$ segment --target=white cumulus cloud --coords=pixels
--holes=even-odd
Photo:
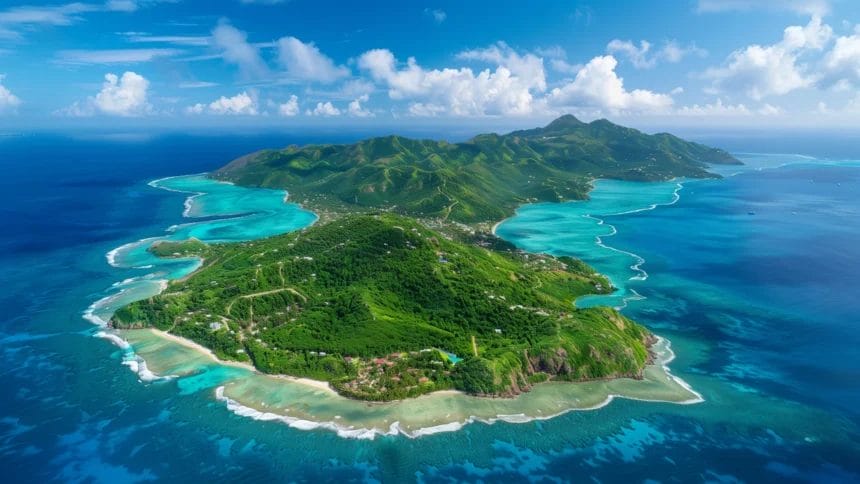
[[[860,30],[859,32],[849,36],[841,36],[837,38],[832,49],[826,55],[823,62],[823,69],[825,73],[825,81],[829,84],[842,84],[847,83],[856,84],[860,83]]]
[[[607,51],[612,54],[622,54],[629,58],[632,64],[638,68],[649,68],[656,65],[656,58],[648,56],[652,45],[648,41],[642,40],[638,46],[631,41],[624,41],[617,39],[613,39],[607,46]]]
[[[542,58],[529,53],[521,55],[516,52],[504,42],[500,42],[483,49],[466,50],[457,54],[457,59],[481,61],[505,67],[510,70],[511,74],[523,80],[528,87],[541,91],[546,90],[546,77]]]
[[[738,117],[761,116],[775,116],[784,113],[782,108],[766,103],[755,109],[751,109],[743,103],[733,104],[724,103],[719,97],[716,101],[700,105],[696,104],[680,107],[672,113],[683,117],[722,117],[727,118]]]
[[[629,91],[624,87],[623,79],[619,77],[615,71],[617,60],[611,55],[594,57],[577,73],[573,81],[552,90],[548,96],[550,104],[555,106],[579,108],[587,107],[612,112],[655,112],[664,110],[674,104],[671,95],[640,89]]]
[[[152,108],[147,101],[147,94],[150,82],[142,76],[132,71],[127,71],[120,77],[111,73],[105,75],[105,81],[101,90],[94,98],[94,106],[104,114],[124,116],[133,116],[143,114]]]
[[[742,91],[753,99],[759,100],[768,96],[783,95],[795,90],[813,85],[817,80],[815,75],[809,72],[806,66],[799,61],[799,57],[807,52],[823,49],[832,36],[832,30],[830,26],[823,24],[820,17],[814,16],[806,26],[792,26],[785,28],[782,41],[771,45],[751,45],[731,53],[723,66],[708,69],[703,76],[711,80],[713,89],[719,91]]]
[[[257,101],[254,96],[244,91],[232,97],[222,96],[208,104],[199,103],[187,108],[186,112],[190,114],[201,114],[206,113],[216,115],[241,115],[254,116],[259,114]]]
[[[279,61],[285,68],[290,77],[301,80],[329,83],[349,75],[349,69],[343,66],[336,66],[332,59],[326,56],[312,43],[305,43],[294,37],[285,37],[278,40]]]
[[[359,67],[368,72],[375,81],[386,86],[390,99],[411,101],[410,112],[417,115],[448,114],[459,116],[475,116],[491,114],[522,115],[530,114],[535,111],[535,99],[532,91],[539,92],[545,90],[546,84],[542,60],[532,55],[520,56],[502,44],[485,49],[463,52],[457,56],[463,60],[470,60],[497,64],[495,70],[485,69],[476,73],[470,68],[423,69],[413,57],[408,59],[405,66],[400,67],[393,53],[385,49],[378,49],[365,52],[358,59]]]
[[[369,95],[365,94],[354,100],[349,103],[348,108],[348,115],[356,117],[372,117],[375,115],[373,113],[362,106],[361,103],[366,103],[369,99]]]
[[[318,102],[316,106],[313,111],[309,111],[308,114],[315,116],[322,116],[329,117],[334,116],[338,116],[342,113],[338,108],[334,107],[331,102]]]
[[[14,112],[21,103],[21,100],[2,84],[5,77],[6,76],[0,75],[0,114],[11,112]]]
[[[286,117],[291,117],[295,116],[300,113],[300,108],[298,102],[298,97],[295,95],[291,95],[288,101],[277,106],[279,115]]]
[[[677,110],[677,114],[683,116],[748,116],[752,112],[742,103],[733,105],[723,103],[722,99],[718,99],[714,102],[701,105],[697,104],[682,107]]]
[[[153,109],[148,100],[149,81],[141,75],[131,71],[127,71],[120,76],[110,72],[104,76],[105,80],[100,91],[94,96],[82,101],[77,101],[65,108],[55,111],[57,115],[80,117],[100,114],[129,117],[151,114]]]

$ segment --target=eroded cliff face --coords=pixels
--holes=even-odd
[[[499,384],[495,393],[479,393],[483,396],[506,397],[513,397],[530,390],[537,384],[547,381],[585,381],[622,378],[642,379],[645,366],[654,363],[655,357],[650,348],[657,342],[657,336],[647,332],[642,338],[642,342],[647,350],[647,356],[645,363],[629,371],[618,371],[593,377],[584,375],[580,368],[576,367],[575,358],[564,348],[560,347],[538,353],[531,353],[527,350],[523,350],[523,368],[514,368],[508,374],[497,377]],[[606,355],[591,345],[588,349],[588,358],[593,361],[599,362],[603,359],[617,357],[617,355]],[[620,350],[632,360],[636,358],[631,347]]]

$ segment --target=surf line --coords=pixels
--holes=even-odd
[[[616,226],[605,221],[605,219],[589,214],[583,214],[581,217],[596,221],[598,225],[607,225],[610,229],[610,233],[595,236],[595,244],[605,249],[626,255],[634,259],[635,262],[629,267],[635,274],[627,279],[629,281],[644,281],[648,279],[649,275],[642,267],[647,261],[638,254],[611,246],[607,244],[603,241],[603,237],[612,237],[618,233]],[[654,210],[659,207],[670,206],[675,204],[679,201],[681,197],[680,193],[684,187],[683,180],[676,183],[673,193],[671,201],[664,203],[654,203],[642,208],[634,209],[621,212],[600,215],[603,217],[626,215]],[[629,301],[634,300],[642,300],[646,298],[633,289],[629,289],[633,296],[627,296],[622,298],[623,304],[615,309],[622,309],[627,307]]]
[[[610,233],[595,236],[595,244],[605,249],[631,256],[636,262],[628,268],[639,274],[630,277],[628,280],[647,280],[648,274],[641,266],[647,261],[637,254],[610,246],[603,242],[603,237],[610,237],[615,235],[618,233],[617,229],[614,225],[607,223],[602,219],[589,214],[583,214],[582,217],[596,221],[598,225],[607,225],[610,229]]]
[[[239,416],[261,421],[277,421],[299,430],[309,431],[319,429],[334,431],[339,437],[352,439],[373,440],[377,436],[393,436],[400,435],[413,439],[439,433],[457,431],[470,424],[477,423],[492,425],[502,421],[511,424],[521,424],[537,421],[545,421],[573,412],[591,411],[605,407],[617,399],[623,399],[644,402],[670,403],[680,405],[690,405],[706,401],[703,395],[692,388],[690,384],[672,373],[668,365],[675,359],[675,354],[668,339],[655,335],[657,339],[656,364],[660,365],[668,378],[690,393],[690,399],[675,401],[629,396],[617,393],[609,393],[601,402],[585,407],[567,407],[557,412],[545,415],[507,414],[498,414],[493,417],[480,417],[471,415],[463,419],[416,429],[410,431],[402,427],[399,421],[390,423],[387,432],[384,428],[374,427],[363,427],[359,428],[349,425],[344,425],[332,420],[324,421],[307,420],[299,417],[259,410],[245,405],[225,395],[226,385],[220,385],[215,390],[215,399],[224,403],[228,410]]]
[[[114,291],[95,301],[82,313],[82,317],[97,327],[92,336],[110,341],[122,351],[122,364],[132,370],[142,382],[147,383],[175,379],[175,375],[160,376],[148,369],[146,361],[135,352],[132,345],[109,327],[108,316],[99,312],[127,294],[136,284],[147,283],[154,283],[158,286],[152,290],[150,296],[162,293],[168,287],[168,279],[158,279],[158,272],[153,272],[140,276],[133,277],[114,283],[108,290]],[[203,174],[164,177],[147,183],[151,187],[172,192],[188,194],[184,202],[183,218],[203,218],[180,226],[187,226],[248,217],[256,213],[218,215],[209,217],[197,217],[191,213],[195,199],[208,193],[196,191],[174,189],[161,184],[164,180],[202,175]],[[157,240],[169,240],[169,235],[144,238],[136,241],[124,244],[109,251],[105,256],[109,265],[116,268],[151,269],[153,265],[137,267],[122,263],[122,254],[138,247],[151,244]],[[166,232],[173,232],[179,226],[171,226]]]
[[[188,218],[192,217],[191,212],[193,205],[195,199],[206,194],[206,192],[188,191],[166,187],[161,185],[161,182],[171,179],[189,176],[201,176],[206,174],[205,172],[192,175],[181,175],[164,177],[159,179],[153,180],[146,184],[151,187],[179,193],[189,193],[193,195],[187,197],[184,201],[184,209],[182,215],[183,217]]]

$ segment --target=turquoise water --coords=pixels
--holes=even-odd
[[[3,291],[0,300],[0,436],[0,468],[8,482],[78,481],[82,482],[310,480],[398,482],[598,480],[602,482],[659,481],[717,481],[856,482],[860,477],[858,438],[858,333],[857,262],[860,258],[860,170],[854,165],[774,155],[744,157],[746,162],[775,168],[744,170],[722,180],[640,185],[598,182],[590,202],[524,208],[533,222],[510,219],[498,231],[520,246],[580,256],[611,277],[620,290],[607,301],[671,340],[677,356],[670,367],[705,397],[704,404],[678,405],[617,399],[603,408],[522,423],[470,424],[457,431],[410,439],[399,435],[358,441],[324,430],[307,431],[236,415],[212,394],[215,387],[246,370],[210,365],[192,376],[147,382],[121,364],[128,354],[110,342],[92,337],[98,328],[80,317],[89,305],[123,290],[156,291],[158,279],[181,273],[193,260],[163,267],[117,253],[116,267],[107,264],[105,253],[142,238],[175,236],[164,229],[192,221],[181,216],[187,193],[170,192],[146,184],[164,175],[205,171],[223,163],[223,150],[213,139],[155,140],[123,147],[120,161],[115,144],[52,139],[44,144],[30,140],[0,142],[0,159],[8,164],[0,188],[7,231],[0,235]],[[187,167],[168,157],[151,157],[153,152],[206,153],[210,157],[187,157]],[[257,212],[253,206],[225,206],[195,215]],[[266,200],[277,208],[284,192],[271,192]],[[230,240],[227,228],[205,239]],[[66,159],[55,158],[57,146],[65,146]],[[134,278],[151,282],[112,284]]]
[[[547,203],[524,206],[518,210],[516,216],[502,223],[496,230],[497,235],[530,252],[543,252],[555,255],[572,255],[583,259],[607,276],[617,290],[611,294],[582,297],[575,302],[578,307],[606,306],[622,308],[630,301],[642,297],[630,286],[632,282],[647,280],[648,274],[642,267],[644,260],[635,253],[604,244],[604,240],[616,235],[618,229],[604,221],[608,217],[634,214],[677,203],[683,186],[680,182],[660,183],[634,183],[612,180],[597,180],[587,203],[578,202],[557,204]]]
[[[452,364],[456,364],[461,361],[463,359],[454,354],[449,352],[445,352],[446,355],[451,362]]]
[[[86,313],[88,319],[103,326],[115,310],[131,301],[142,299],[161,292],[166,281],[184,277],[198,268],[201,262],[195,258],[165,259],[154,256],[147,250],[153,243],[163,240],[183,240],[194,238],[210,243],[247,241],[284,233],[307,227],[316,221],[316,215],[292,203],[287,203],[287,193],[281,190],[251,189],[211,180],[204,175],[189,175],[158,179],[147,184],[152,187],[186,195],[182,215],[190,221],[169,226],[165,235],[149,237],[120,246],[106,254],[107,262],[114,267],[140,270],[146,274],[128,278],[113,285],[115,291],[92,304]]]

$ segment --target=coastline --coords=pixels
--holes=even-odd
[[[282,374],[269,374],[261,372],[249,363],[219,359],[212,350],[193,341],[155,328],[139,328],[141,329],[119,330],[120,334],[135,331],[148,332],[160,338],[177,344],[205,356],[210,360],[220,365],[244,369],[255,374],[299,384],[325,391],[331,394],[349,401],[371,405],[377,404],[382,405],[396,404],[400,402],[411,401],[431,396],[458,395],[477,399],[500,400],[499,397],[472,395],[458,390],[448,389],[435,391],[412,398],[384,401],[374,401],[353,399],[338,393],[325,381]],[[663,345],[668,357],[661,357],[661,354],[652,352],[653,360],[645,366],[662,369],[669,378],[696,397],[682,402],[671,402],[682,404],[699,403],[705,399],[685,381],[673,375],[667,365],[675,358],[670,341],[655,334],[656,342],[649,347],[649,353],[654,346]],[[577,381],[549,381],[538,383],[534,387],[545,384],[568,385],[579,385],[600,382],[609,382],[617,380],[635,380],[627,377],[612,378]],[[132,348],[128,341],[111,333],[101,332],[100,337],[108,339],[124,349]],[[632,397],[619,394],[613,397],[629,398],[634,400],[659,402],[663,400],[654,400]],[[514,401],[528,391],[509,398],[501,398],[505,400]]]
[[[356,400],[339,394],[325,381],[262,373],[249,363],[221,360],[208,348],[188,339],[152,328],[105,332],[101,336],[122,347],[128,356],[126,364],[144,381],[175,380],[181,388],[186,385],[201,389],[215,389],[215,398],[236,414],[261,420],[278,420],[303,430],[322,428],[336,431],[339,436],[351,438],[372,438],[376,435],[403,435],[411,438],[441,432],[458,430],[468,423],[479,422],[490,424],[500,421],[519,423],[549,419],[565,413],[603,408],[616,398],[652,402],[691,404],[704,400],[686,382],[670,373],[666,354],[673,355],[666,340],[665,352],[647,366],[644,381],[624,378],[579,382],[545,382],[513,398],[485,398],[454,390],[441,390],[408,399],[385,402]],[[206,383],[208,374],[223,375],[217,382]],[[160,377],[146,368],[147,359],[155,370],[168,376]],[[492,228],[493,235],[501,224],[515,216],[496,222]],[[243,370],[224,373],[219,367]],[[198,192],[189,190],[192,201]],[[128,337],[134,334],[127,342],[117,334]],[[287,203],[288,195],[285,191],[282,201]],[[314,212],[314,223],[321,217]]]
[[[605,179],[599,178],[591,178],[587,183],[589,187],[586,193],[586,198],[582,199],[568,199],[555,202],[533,202],[522,204],[516,207],[513,214],[510,215],[497,222],[491,227],[491,235],[498,237],[496,232],[499,226],[508,220],[517,216],[520,209],[525,206],[541,203],[553,203],[557,204],[573,202],[584,202],[589,200],[591,192],[596,188],[596,183]]]
[[[499,237],[496,233],[498,227],[503,223],[509,219],[511,217],[507,217],[497,222],[492,226],[491,230],[491,234],[494,236]]]
[[[456,431],[471,423],[493,424],[497,422],[520,423],[548,420],[570,412],[595,410],[605,407],[617,398],[638,401],[689,405],[703,402],[703,398],[684,381],[669,372],[667,365],[675,358],[670,342],[658,336],[654,361],[646,367],[645,379],[639,380],[626,378],[580,382],[545,382],[514,398],[486,398],[449,390],[438,391],[408,399],[388,402],[371,402],[351,399],[336,393],[323,382],[313,380],[264,374],[251,370],[247,364],[220,361],[205,348],[178,336],[143,329],[131,330],[137,337],[130,338],[133,350],[139,344],[142,355],[134,355],[135,360],[144,364],[147,359],[157,368],[160,362],[167,377],[155,377],[160,380],[175,380],[182,389],[184,380],[193,390],[214,391],[214,398],[236,415],[263,421],[277,421],[300,430],[326,430],[335,432],[339,437],[354,439],[373,439],[377,436],[402,436],[413,438],[444,432]],[[223,373],[205,362],[213,362],[218,366],[239,368],[250,373]],[[214,381],[207,379],[207,375],[222,375]],[[190,355],[199,355],[204,361]]]
[[[157,336],[202,354],[215,363],[222,365],[245,369],[256,374],[300,384],[330,393],[348,400],[369,404],[376,404],[395,403],[404,400],[380,401],[372,401],[353,399],[339,394],[325,381],[282,374],[268,374],[261,372],[251,364],[243,362],[224,360],[217,357],[212,350],[193,341],[155,328],[142,328],[130,330],[119,330],[120,334],[130,331],[148,331]],[[436,391],[421,395],[469,395],[458,390],[445,389]],[[109,339],[122,348],[130,347],[129,343],[125,340],[105,332],[105,338]],[[117,341],[122,341],[122,344]]]
[[[257,374],[286,380],[290,382],[301,384],[338,395],[336,391],[331,388],[328,382],[285,375],[270,375],[261,372],[249,363],[235,361],[223,360],[217,357],[212,350],[193,341],[155,328],[147,328],[139,330],[122,330],[125,331],[149,331],[161,338],[171,341],[187,348],[203,354],[213,361],[221,365],[230,366],[247,370]]]

